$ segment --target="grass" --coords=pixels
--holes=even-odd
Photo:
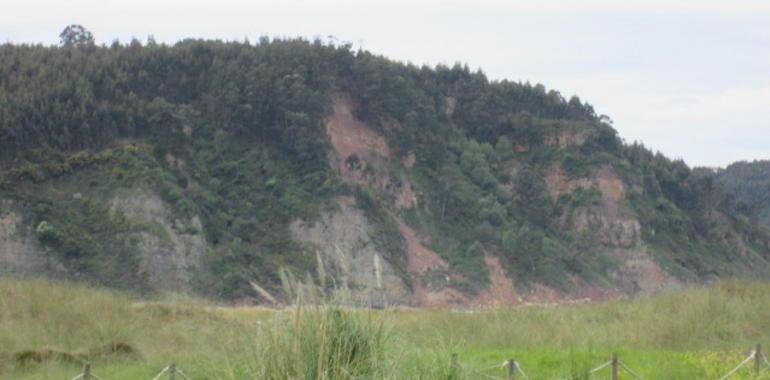
[[[587,370],[607,361],[611,352],[617,352],[621,360],[647,379],[716,379],[740,362],[757,342],[770,347],[770,284],[728,281],[701,288],[608,303],[553,306],[534,306],[468,311],[395,309],[378,311],[345,309],[336,307],[306,307],[277,310],[254,307],[225,307],[175,295],[155,302],[138,302],[125,294],[73,284],[55,284],[41,280],[0,280],[0,379],[66,379],[78,374],[84,361],[92,361],[95,373],[105,379],[150,379],[172,361],[195,379],[479,379],[471,370],[496,366],[483,373],[504,378],[501,362],[514,357],[532,379],[550,379],[584,374]],[[755,379],[747,367],[731,379]],[[458,353],[459,369],[450,367],[450,354]],[[22,363],[21,353],[42,355]],[[606,369],[594,378],[607,378]]]

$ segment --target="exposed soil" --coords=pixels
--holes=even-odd
[[[596,288],[578,279],[573,279],[575,289],[580,289],[572,298],[583,298],[593,301],[597,301],[620,297],[624,294],[652,293],[679,285],[678,281],[668,274],[649,256],[641,238],[641,226],[633,211],[629,210],[623,201],[626,194],[626,185],[611,166],[605,165],[594,171],[588,178],[570,179],[559,166],[555,165],[545,171],[545,180],[549,193],[554,200],[560,196],[581,189],[596,188],[601,194],[601,199],[597,204],[580,207],[572,210],[570,225],[567,225],[566,213],[562,218],[563,226],[575,232],[595,231],[596,238],[606,247],[610,249],[610,255],[620,263],[616,273],[619,289]],[[557,301],[555,292],[545,287],[536,287],[534,294],[527,297],[552,302]]]
[[[439,289],[431,289],[421,282],[421,277],[425,272],[435,269],[444,270],[448,267],[445,261],[435,252],[425,246],[422,240],[413,229],[397,218],[399,228],[407,243],[408,255],[408,271],[413,279],[415,305],[426,307],[474,306],[518,305],[523,300],[516,294],[512,280],[507,276],[497,256],[485,255],[484,260],[490,275],[490,286],[474,297],[470,297],[454,289],[446,287]]]
[[[681,282],[663,270],[648,254],[646,247],[642,246],[633,249],[617,249],[610,254],[622,263],[618,268],[623,291],[627,294],[649,294],[661,291],[681,287]]]
[[[611,167],[605,165],[598,170],[597,175],[597,180],[599,189],[603,196],[609,200],[618,201],[623,198],[625,191],[625,186],[622,180],[617,175]]]
[[[487,254],[484,258],[489,274],[490,283],[489,287],[478,294],[473,301],[475,304],[495,306],[496,305],[514,305],[519,304],[523,301],[516,293],[514,289],[513,281],[507,276],[505,271],[500,262],[498,257]]]
[[[523,296],[524,302],[527,304],[552,304],[561,303],[565,302],[565,298],[555,289],[546,285],[540,284],[536,284],[530,291],[529,293]]]
[[[640,225],[632,212],[626,208],[623,202],[626,190],[625,185],[611,166],[606,165],[594,171],[588,178],[571,179],[560,166],[555,165],[545,171],[545,180],[549,194],[554,200],[580,189],[596,189],[602,194],[598,204],[577,208],[573,212],[569,228],[576,232],[585,231],[597,227],[596,237],[604,245],[614,250],[612,254],[620,263],[617,274],[621,289],[610,289],[593,286],[577,278],[573,279],[575,292],[568,296],[550,287],[540,284],[536,285],[526,294],[517,294],[512,280],[507,276],[497,256],[485,255],[484,260],[490,276],[490,285],[473,298],[447,286],[455,276],[449,273],[447,264],[438,253],[426,247],[424,239],[395,215],[398,227],[407,244],[407,269],[413,284],[412,305],[426,307],[450,307],[508,305],[527,303],[548,304],[581,301],[597,301],[620,297],[625,293],[653,292],[673,281],[640,247]],[[417,195],[405,171],[416,163],[414,151],[396,161],[385,138],[353,115],[354,105],[349,96],[337,95],[332,98],[333,112],[326,120],[326,130],[334,150],[333,165],[345,180],[360,186],[369,186],[389,197],[396,209],[413,208],[417,202]],[[585,136],[566,133],[554,137],[553,144],[561,146],[582,144]],[[446,274],[446,282],[440,281],[438,285],[425,283],[426,273],[435,270]]]
[[[546,145],[557,146],[562,149],[572,146],[579,146],[584,144],[587,137],[587,133],[580,131],[563,131],[563,132],[545,137],[544,142]]]
[[[407,269],[412,279],[414,292],[413,297],[415,306],[432,307],[444,307],[462,305],[467,305],[469,302],[469,298],[457,290],[446,287],[439,289],[429,289],[423,282],[421,278],[425,272],[433,269],[446,270],[448,267],[447,263],[435,252],[424,245],[422,240],[413,229],[404,223],[401,219],[396,217],[398,227],[407,244]]]
[[[545,182],[550,195],[555,201],[561,195],[571,193],[579,189],[596,189],[602,194],[599,204],[582,206],[569,211],[571,217],[568,224],[567,212],[561,218],[562,226],[578,233],[588,231],[596,227],[596,236],[603,245],[610,247],[619,247],[632,248],[640,241],[641,233],[641,226],[634,213],[625,206],[623,200],[625,196],[626,188],[625,184],[617,175],[611,166],[606,165],[593,172],[589,178],[570,179],[559,165],[554,165],[545,171]]]
[[[391,152],[386,139],[364,123],[354,117],[353,112],[354,106],[349,97],[339,95],[332,98],[333,112],[326,120],[326,130],[336,155],[334,165],[342,176],[350,182],[360,185],[368,185],[390,196],[396,207],[400,209],[413,207],[417,201],[417,196],[411,183],[403,171],[392,167]],[[414,153],[410,153],[401,161],[406,168],[414,164]]]
[[[545,171],[544,176],[547,189],[549,194],[553,200],[557,200],[560,195],[570,193],[578,189],[590,189],[593,185],[592,181],[589,178],[571,179],[569,177],[559,165],[553,165]]]
[[[353,114],[353,105],[351,99],[345,96],[336,96],[332,98],[333,112],[327,119],[326,124],[326,129],[338,158],[340,162],[345,162],[351,155],[356,154],[360,157],[364,157],[374,154],[387,158],[391,155],[386,139],[369,128],[362,122],[355,118]]]
[[[401,220],[397,218],[396,220],[400,231],[407,243],[408,253],[408,272],[414,275],[419,275],[430,269],[441,268],[447,268],[446,262],[435,252],[424,246],[421,239],[417,235],[415,231]]]
[[[402,159],[402,163],[406,168],[410,168],[415,164],[416,160],[416,156],[414,152],[410,152]]]

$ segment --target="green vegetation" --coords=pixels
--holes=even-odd
[[[358,378],[381,379],[477,379],[469,370],[498,365],[511,356],[516,359],[533,379],[562,377],[580,373],[607,361],[610,352],[618,352],[622,361],[646,378],[685,379],[716,379],[738,364],[754,344],[770,342],[770,286],[762,283],[721,282],[709,287],[609,303],[554,306],[532,306],[464,312],[444,310],[360,310],[331,307],[305,307],[276,310],[257,308],[218,307],[187,298],[169,297],[159,302],[135,302],[124,294],[67,284],[53,284],[42,281],[0,281],[0,377],[10,379],[47,379],[70,378],[79,372],[82,360],[92,361],[96,373],[103,378],[150,378],[172,361],[193,378],[240,379],[341,379]],[[460,368],[452,369],[448,363],[452,353],[458,353]],[[739,372],[735,379],[755,379],[748,368]],[[502,368],[486,373],[502,377]]]
[[[521,289],[539,282],[568,292],[575,277],[597,285],[611,284],[614,265],[597,224],[576,227],[574,214],[602,213],[601,195],[595,187],[552,199],[544,176],[557,167],[571,180],[593,180],[604,170],[618,175],[626,190],[619,206],[641,222],[642,239],[633,243],[648,245],[654,257],[672,273],[697,281],[714,276],[740,275],[755,276],[770,274],[770,232],[745,221],[744,213],[712,179],[638,145],[624,145],[614,129],[586,103],[538,85],[491,80],[463,65],[424,67],[398,63],[352,47],[299,39],[234,42],[186,40],[170,46],[149,41],[97,46],[88,32],[73,25],[62,33],[62,46],[0,45],[0,198],[13,200],[39,238],[67,268],[98,284],[145,293],[148,281],[137,271],[136,233],[153,227],[134,225],[111,210],[109,202],[122,190],[142,189],[160,195],[176,215],[188,220],[199,216],[207,245],[204,270],[195,275],[196,292],[212,298],[235,300],[253,296],[249,280],[278,291],[280,269],[287,268],[300,278],[315,271],[316,256],[292,240],[288,225],[296,219],[314,220],[341,195],[354,195],[372,223],[377,246],[399,273],[405,274],[405,246],[393,217],[403,217],[411,226],[430,237],[431,246],[449,263],[453,286],[473,294],[489,282],[483,254],[496,254]],[[420,198],[415,209],[397,211],[386,194],[345,182],[328,162],[331,148],[323,125],[334,94],[348,94],[356,106],[355,115],[386,137],[394,154],[391,164],[404,171]],[[398,163],[411,152],[417,160],[408,170]],[[734,246],[746,247],[747,253],[736,256]]]
[[[734,196],[739,208],[743,210],[754,219],[767,226],[770,226],[770,161],[755,161],[753,162],[737,162],[724,169],[717,171],[716,176],[717,182],[723,185],[728,192]]]

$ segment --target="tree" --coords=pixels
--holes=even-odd
[[[508,160],[514,157],[514,147],[509,138],[505,136],[500,136],[497,141],[495,146],[495,150],[498,156],[502,160]]]
[[[81,25],[74,24],[66,27],[59,35],[60,39],[60,46],[71,46],[90,45],[94,44],[94,38],[93,34]]]
[[[542,228],[547,226],[551,217],[551,205],[545,182],[541,174],[537,171],[527,166],[523,166],[518,174],[517,193],[517,200],[518,206],[525,218],[535,225]]]

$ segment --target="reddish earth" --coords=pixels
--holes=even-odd
[[[552,287],[542,284],[536,284],[527,294],[522,297],[525,304],[545,304],[549,305],[607,301],[624,297],[626,294],[619,289],[605,288],[594,286],[575,276],[570,276],[571,289],[575,289],[574,293],[567,295],[560,292]]]
[[[413,207],[417,201],[417,196],[409,179],[403,172],[391,170],[390,165],[391,152],[386,139],[353,115],[354,105],[348,96],[336,96],[332,98],[333,112],[326,120],[326,130],[336,154],[335,166],[341,175],[347,180],[356,184],[370,186],[390,196],[397,209]],[[402,160],[405,167],[410,167],[414,162],[414,154],[410,153]]]
[[[592,184],[588,178],[572,179],[564,172],[560,165],[553,165],[544,172],[544,177],[549,194],[553,200],[557,200],[560,195],[570,193],[578,189],[587,189],[591,188]]]
[[[623,182],[609,165],[606,165],[601,167],[597,173],[598,186],[603,198],[616,202],[623,198],[625,190],[625,186]]]
[[[561,133],[548,136],[545,137],[544,142],[546,145],[557,146],[562,149],[572,146],[579,146],[584,144],[587,137],[586,132],[565,131]]]
[[[577,277],[573,276],[570,279],[573,284],[573,288],[578,289],[578,292],[570,297],[571,300],[576,301],[585,301],[592,302],[605,301],[620,298],[624,296],[624,293],[617,289],[611,289],[594,286]]]
[[[407,269],[412,279],[414,294],[414,302],[416,306],[431,307],[444,307],[468,304],[468,297],[455,289],[448,288],[444,288],[437,290],[433,290],[426,287],[421,279],[422,275],[427,271],[433,269],[446,269],[448,266],[444,260],[435,252],[426,247],[413,229],[407,225],[399,218],[395,218],[399,229],[407,244]]]
[[[565,302],[564,297],[557,291],[551,287],[541,284],[536,284],[530,291],[528,294],[524,295],[524,302],[528,304],[552,304]]]
[[[402,159],[402,163],[406,168],[410,168],[415,164],[416,160],[416,156],[414,152],[410,152]]]
[[[357,154],[361,159],[375,154],[385,158],[390,158],[390,150],[386,140],[368,127],[362,122],[356,119],[352,113],[353,107],[352,102],[349,97],[343,96],[337,96],[332,99],[333,105],[333,112],[326,122],[326,129],[339,161],[343,163],[353,154]]]
[[[512,280],[507,276],[497,256],[485,255],[484,260],[490,275],[490,284],[488,288],[482,291],[476,296],[472,298],[454,289],[446,287],[438,290],[429,289],[421,282],[421,275],[432,269],[446,269],[448,264],[435,252],[426,247],[413,229],[396,217],[399,229],[407,242],[408,258],[408,271],[413,279],[415,304],[426,307],[470,306],[468,305],[485,306],[515,305],[522,302],[521,298],[515,293]]]
[[[522,299],[515,292],[513,282],[506,274],[497,256],[485,255],[484,260],[489,273],[490,283],[489,287],[478,294],[478,296],[473,300],[475,304],[482,305],[515,305],[521,303]]]
[[[421,239],[417,235],[415,231],[398,218],[396,218],[399,230],[407,242],[408,254],[408,273],[415,275],[419,275],[430,269],[439,268],[446,269],[448,264],[435,252],[424,246]]]
[[[394,216],[399,229],[407,244],[407,269],[413,284],[413,305],[425,307],[449,307],[515,305],[523,303],[560,303],[581,300],[602,300],[619,297],[621,292],[594,287],[576,280],[575,288],[581,290],[569,298],[552,288],[544,285],[536,285],[528,294],[520,295],[515,292],[513,281],[507,276],[497,256],[485,255],[484,260],[490,276],[490,285],[473,298],[447,286],[438,288],[424,284],[423,277],[427,271],[436,270],[447,272],[448,266],[439,254],[425,246],[424,240],[398,217]],[[334,112],[326,119],[326,130],[335,152],[334,165],[345,180],[360,186],[369,186],[390,197],[396,209],[410,208],[417,204],[417,195],[404,170],[414,165],[415,155],[412,151],[400,160],[401,168],[394,172],[391,166],[392,153],[386,139],[353,115],[354,104],[349,97],[339,95],[332,98]],[[617,216],[619,202],[624,194],[624,184],[614,173],[611,167],[602,168],[591,178],[572,180],[557,166],[546,172],[546,181],[550,195],[555,199],[560,195],[581,188],[597,187],[602,193],[602,211]],[[626,272],[633,275],[643,271],[655,278],[662,276],[643,259],[627,261]],[[446,283],[459,277],[448,273]],[[647,283],[637,284],[633,286],[648,287]]]

